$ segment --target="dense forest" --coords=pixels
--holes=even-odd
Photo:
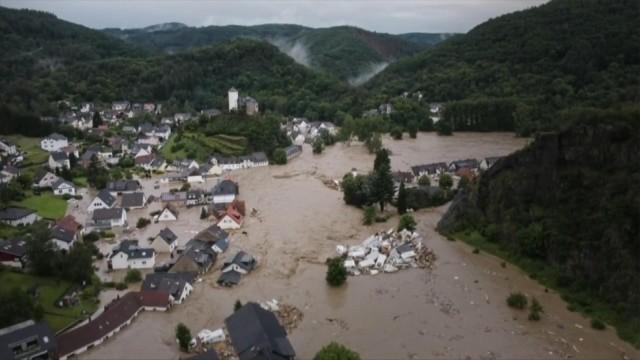
[[[455,37],[413,57],[394,63],[367,84],[368,89],[386,96],[396,96],[405,91],[422,91],[427,100],[445,102],[481,98],[486,102],[493,98],[516,98],[518,103],[512,119],[524,133],[532,129],[548,129],[557,126],[558,111],[573,106],[591,106],[603,108],[618,104],[639,102],[640,98],[640,28],[637,24],[640,17],[640,3],[635,0],[608,1],[600,0],[553,0],[548,3],[534,8],[505,15],[481,24],[465,35]]]
[[[381,68],[380,64],[386,64],[417,53],[446,39],[448,34],[435,34],[415,33],[395,35],[373,32],[350,26],[341,26],[316,29],[297,25],[283,24],[270,24],[251,26],[228,25],[224,26],[188,27],[175,24],[168,24],[140,29],[105,29],[104,32],[151,51],[160,51],[171,53],[191,50],[195,48],[213,45],[237,38],[247,38],[269,41],[301,63],[312,68],[343,80],[349,80]]]
[[[615,324],[621,336],[639,346],[640,340],[640,240],[640,108],[621,110],[575,110],[562,115],[564,123],[569,125],[564,130],[539,135],[530,146],[500,161],[481,176],[475,190],[458,196],[438,226],[440,231],[453,236],[469,236],[474,232],[490,246],[497,246],[502,253],[551,286],[560,288],[566,299],[586,312]]]

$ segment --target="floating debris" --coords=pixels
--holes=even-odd
[[[360,245],[347,247],[342,245],[336,245],[336,253],[345,258],[344,265],[350,275],[355,276],[363,274],[377,275],[381,272],[392,273],[404,269],[412,268],[431,269],[435,263],[436,257],[434,252],[422,244],[422,237],[416,232],[405,230],[398,232],[393,228],[385,232],[377,233],[364,240]]]
[[[264,309],[271,311],[275,314],[279,321],[282,326],[286,329],[287,333],[289,333],[296,328],[302,322],[304,315],[302,311],[296,307],[292,305],[279,303],[275,298],[271,300],[260,304]]]

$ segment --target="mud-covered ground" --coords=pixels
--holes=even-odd
[[[638,352],[618,339],[612,329],[601,332],[590,329],[588,319],[566,310],[566,305],[557,294],[548,291],[513,266],[500,267],[501,260],[486,254],[476,254],[464,243],[447,241],[433,230],[445,207],[417,212],[418,230],[438,257],[434,270],[411,269],[392,274],[350,277],[346,286],[339,289],[329,288],[325,282],[325,258],[335,255],[336,244],[357,244],[374,232],[397,226],[397,217],[370,227],[361,225],[362,211],[344,205],[341,193],[326,186],[323,181],[338,178],[353,168],[365,172],[372,168],[373,158],[361,145],[336,144],[320,155],[313,155],[308,145],[303,155],[282,167],[273,166],[228,173],[227,177],[239,182],[241,198],[246,201],[248,210],[255,208],[258,215],[247,217],[243,231],[234,233],[232,247],[223,257],[231,257],[237,250],[244,249],[259,259],[259,269],[243,278],[240,286],[230,289],[215,286],[223,259],[218,259],[218,265],[196,285],[194,293],[182,304],[165,313],[144,313],[128,328],[102,345],[80,357],[84,359],[176,359],[181,355],[175,343],[174,330],[177,323],[184,322],[194,335],[203,328],[217,329],[231,312],[235,301],[262,301],[274,298],[300,308],[305,318],[289,336],[300,359],[310,359],[324,345],[332,341],[340,342],[359,352],[363,359],[423,359],[430,358],[515,359],[593,358],[622,359],[624,352],[632,358],[639,358]],[[393,170],[408,170],[411,165],[431,162],[505,155],[524,146],[527,141],[508,134],[457,134],[451,138],[421,133],[416,140],[393,141],[385,138],[385,146],[391,149]],[[527,314],[507,308],[505,300],[511,291],[521,291],[540,300],[545,310],[544,318],[535,324],[526,320]],[[183,245],[191,234],[207,226],[199,217],[199,208],[182,212],[180,222],[167,224],[178,233]],[[126,235],[143,239],[157,232],[163,225],[154,224],[147,229]],[[145,188],[153,191],[154,180],[145,180]],[[148,214],[152,209],[138,211]]]

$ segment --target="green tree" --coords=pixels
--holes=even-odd
[[[374,163],[374,170],[370,176],[370,198],[371,202],[379,203],[380,211],[384,211],[384,205],[392,200],[394,193],[393,179],[391,174],[389,157],[387,149],[381,149],[377,154]]]
[[[37,275],[46,276],[51,276],[57,274],[57,263],[59,256],[50,240],[50,230],[43,224],[37,224],[32,227],[32,239],[27,242],[27,256],[29,260],[31,270]]]
[[[136,283],[141,281],[142,280],[142,276],[139,270],[135,269],[131,269],[127,271],[124,281],[127,283]]]
[[[200,217],[201,220],[207,219],[208,217],[208,212],[206,208],[207,207],[202,207]]]
[[[407,210],[407,196],[405,188],[404,182],[401,182],[399,187],[397,199],[397,210],[400,215],[405,214]]]
[[[443,119],[442,119],[436,123],[435,124],[435,128],[438,134],[441,135],[447,136],[452,135],[453,131],[453,127],[450,121],[447,121]]]
[[[287,156],[286,151],[282,148],[277,148],[273,153],[273,160],[274,164],[281,165],[283,165],[287,163]]]
[[[517,293],[512,293],[508,296],[506,301],[509,307],[510,307],[521,310],[526,308],[528,301],[526,296],[520,292],[515,292]]]
[[[361,207],[369,202],[369,197],[367,185],[368,181],[367,177],[361,175],[357,175],[354,177],[352,173],[349,173],[344,176],[342,181],[341,186],[343,193],[343,198],[346,204]]]
[[[346,347],[340,344],[332,342],[325,346],[314,356],[313,360],[360,360],[360,356],[357,352],[353,351]]]
[[[142,217],[140,217],[137,222],[136,227],[139,229],[141,229],[149,225],[151,222],[148,218]]]
[[[373,206],[368,206],[364,208],[363,220],[363,224],[366,225],[370,225],[375,221],[376,213],[376,208]]]
[[[322,139],[319,137],[318,137],[314,140],[313,145],[313,153],[316,154],[321,154],[324,148],[324,145]]]
[[[234,312],[235,312],[241,309],[243,305],[240,300],[236,300],[236,302],[234,304]]]
[[[397,126],[393,128],[392,128],[390,132],[391,137],[396,140],[401,140],[403,135],[402,128]]]
[[[439,180],[439,187],[444,190],[450,190],[453,185],[453,181],[452,176],[446,173],[444,173],[440,175]]]
[[[541,315],[544,311],[544,310],[542,306],[535,297],[534,299],[533,297],[530,307],[530,312],[528,318],[531,321],[538,321],[541,319]]]
[[[365,139],[365,144],[370,153],[377,153],[381,148],[382,150],[382,141],[381,137],[379,133],[374,133]]]
[[[405,229],[410,231],[414,231],[416,227],[417,224],[415,220],[412,216],[408,214],[405,214],[401,216],[399,220],[398,231],[404,230]]]
[[[189,350],[189,345],[192,339],[192,336],[190,331],[183,323],[179,323],[176,327],[175,333],[181,350],[184,352],[188,352]]]
[[[0,288],[0,327],[6,327],[32,318],[37,320],[37,317],[42,318],[42,308],[35,304],[32,297],[18,287],[15,287],[8,289],[4,286]]]
[[[409,134],[410,138],[416,139],[418,131],[418,126],[419,128],[417,121],[410,121],[407,126],[407,130]]]
[[[100,111],[95,111],[93,117],[93,128],[97,128],[103,125],[103,120],[99,112]]]
[[[343,258],[339,257],[327,259],[327,264],[328,266],[326,276],[326,280],[329,285],[333,287],[338,287],[344,284],[347,278],[347,271],[343,263]]]
[[[60,272],[63,277],[68,280],[80,284],[84,283],[86,284],[91,283],[94,273],[92,261],[93,253],[92,247],[94,247],[93,244],[87,245],[89,244],[80,243],[73,246],[69,252],[69,253],[60,257]]]
[[[420,176],[418,180],[418,184],[421,186],[429,186],[431,185],[431,181],[429,176],[425,175],[421,176]]]

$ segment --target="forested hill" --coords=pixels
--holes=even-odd
[[[513,123],[520,128],[535,127],[549,127],[557,117],[556,110],[576,105],[588,105],[602,108],[621,103],[640,102],[640,3],[636,0],[552,0],[547,4],[495,18],[478,26],[467,34],[455,37],[413,57],[394,63],[368,83],[366,87],[385,96],[396,96],[405,91],[422,91],[430,101],[448,101],[466,99],[483,99],[466,103],[457,115],[465,118],[465,109],[476,113],[492,106],[491,98],[512,101],[512,106],[507,107],[514,116]]]
[[[391,62],[414,54],[447,38],[446,34],[426,34],[418,33],[395,35],[373,32],[351,26],[342,26],[316,29],[297,25],[283,24],[271,24],[252,26],[213,26],[201,27],[167,26],[167,30],[157,30],[162,24],[156,27],[139,29],[104,29],[105,33],[151,50],[173,53],[215,44],[240,37],[264,40],[271,42],[298,62],[336,77],[357,84],[364,82]]]
[[[575,111],[564,117],[565,124],[572,124],[562,131],[542,134],[528,147],[499,161],[482,175],[476,188],[457,197],[438,225],[440,231],[450,235],[462,234],[475,241],[474,246],[494,248],[504,256],[516,262],[547,286],[557,287],[573,307],[616,325],[622,338],[640,346],[640,207],[640,109],[630,110],[587,110]]]
[[[77,63],[113,57],[130,57],[144,54],[131,45],[108,36],[98,31],[58,19],[54,15],[44,12],[29,10],[18,10],[0,7],[0,74],[0,86],[6,87],[8,82],[18,78],[27,78],[33,75],[37,75],[41,70],[55,69]]]

